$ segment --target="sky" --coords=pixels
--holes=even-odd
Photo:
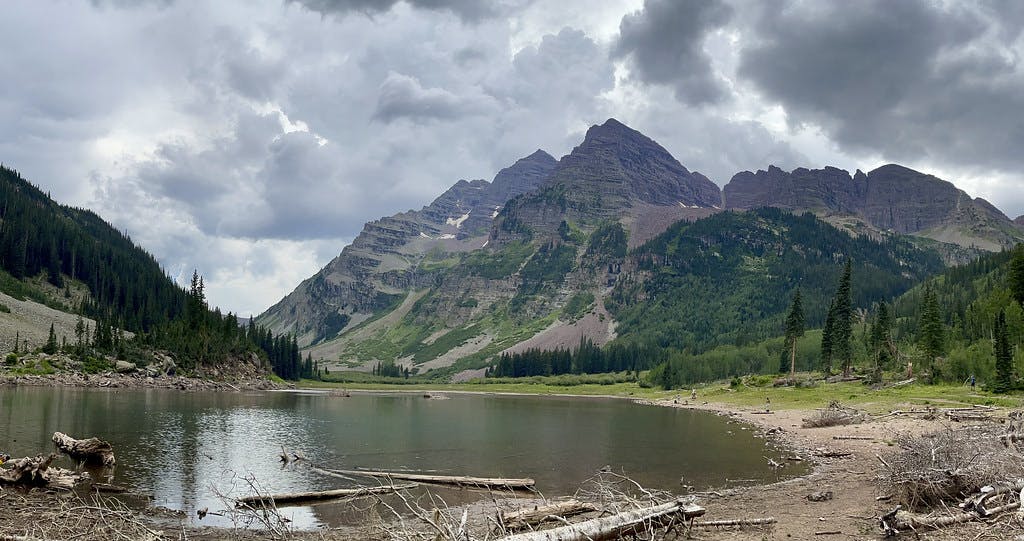
[[[216,0],[5,0],[0,18],[0,62],[6,77],[0,88],[0,159],[63,203],[91,208],[156,256],[169,274],[184,285],[195,268],[204,276],[209,303],[244,316],[264,311],[338,254],[369,220],[424,206],[459,179],[491,179],[498,170],[540,148],[559,158],[580,142],[587,128],[612,116],[655,139],[690,169],[702,172],[721,186],[742,170],[836,166],[852,171],[894,162],[950,180],[973,196],[987,198],[1012,218],[1024,212],[1024,2],[1009,0],[966,2],[911,0],[493,0]]]

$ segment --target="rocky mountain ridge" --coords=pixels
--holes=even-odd
[[[467,366],[520,343],[545,344],[544,335],[556,335],[561,346],[585,335],[598,343],[615,338],[616,319],[605,309],[604,298],[632,271],[626,250],[643,245],[682,220],[700,220],[727,209],[741,211],[768,206],[796,212],[811,211],[834,226],[884,242],[906,234],[929,239],[918,243],[926,250],[940,248],[947,262],[966,259],[982,250],[997,250],[1024,237],[1024,232],[988,202],[970,197],[949,182],[893,164],[853,175],[838,168],[782,170],[773,166],[764,171],[737,173],[722,191],[702,174],[688,170],[657,142],[613,119],[589,129],[580,145],[557,161],[540,150],[498,173],[492,181],[459,181],[427,207],[367,223],[362,233],[339,256],[257,320],[277,332],[295,332],[306,351],[329,360],[341,358],[366,367],[370,361],[397,361],[425,369],[442,367],[465,358]]]
[[[333,336],[346,327],[355,325],[399,301],[410,291],[432,283],[431,259],[480,248],[487,240],[486,236],[492,220],[506,200],[534,189],[544,181],[555,164],[555,159],[541,149],[499,172],[492,182],[481,180],[460,180],[430,204],[417,211],[408,211],[369,222],[351,244],[315,275],[304,281],[290,294],[259,316],[258,322],[276,333],[294,332],[304,347]]]
[[[993,251],[1012,246],[1023,237],[1002,212],[982,198],[973,198],[948,181],[895,164],[888,164],[866,173],[858,170],[851,176],[847,171],[831,167],[816,169],[797,168],[789,173],[773,166],[755,173],[747,171],[736,174],[724,188],[723,193],[726,208],[740,210],[769,206],[794,211],[811,211],[828,218],[852,217],[875,229],[923,237],[973,250]]]

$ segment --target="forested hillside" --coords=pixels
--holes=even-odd
[[[852,369],[870,382],[915,378],[919,381],[965,383],[973,376],[980,385],[993,391],[1005,391],[1021,387],[1020,376],[1024,371],[1024,245],[1019,245],[1013,250],[990,254],[921,281],[908,291],[894,298],[883,295],[876,298],[853,295],[848,336]],[[723,345],[702,353],[676,352],[664,363],[654,368],[648,378],[652,383],[669,388],[715,379],[753,374],[777,374],[788,372],[790,344],[782,337],[784,329],[780,323],[773,338],[745,345]],[[805,304],[806,319],[826,328],[811,330],[796,340],[796,369],[802,371],[828,372],[836,366],[825,363],[825,350],[832,348],[840,333],[823,320],[829,313],[829,307],[808,308]],[[865,290],[866,282],[873,280],[870,274],[859,274],[854,263],[850,281],[854,292]],[[835,264],[829,275],[835,278],[842,271],[842,264]],[[839,292],[838,279],[829,292]]]
[[[300,359],[294,337],[276,336],[256,325],[240,326],[236,316],[207,306],[202,278],[195,273],[188,291],[171,280],[152,256],[91,211],[58,204],[14,170],[0,165],[0,291],[19,300],[27,299],[95,320],[91,329],[80,321],[73,337],[64,337],[59,346],[91,370],[101,369],[108,364],[107,358],[126,359],[143,366],[152,360],[151,350],[171,351],[179,369],[189,372],[205,367],[222,365],[255,355],[281,376],[293,379],[314,374],[313,361]],[[52,329],[48,343],[29,345],[54,354],[58,345]],[[25,349],[24,344],[15,343],[14,350]],[[123,331],[134,335],[130,340]]]
[[[808,326],[821,326],[844,259],[850,258],[857,281],[853,284],[853,303],[865,307],[877,300],[895,297],[914,286],[918,281],[944,268],[936,253],[922,250],[895,235],[878,241],[865,236],[853,237],[807,213],[798,216],[772,207],[746,212],[724,212],[692,223],[680,222],[630,255],[639,273],[622,276],[606,304],[618,321],[621,340],[655,344],[661,347],[698,353],[720,345],[742,346],[780,335],[785,311],[795,288],[801,288]]]

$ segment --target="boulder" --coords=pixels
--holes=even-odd
[[[134,363],[129,362],[121,360],[117,360],[115,363],[115,368],[116,372],[121,373],[130,373],[136,371],[137,367]]]

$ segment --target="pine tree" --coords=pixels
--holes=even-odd
[[[1018,244],[1013,253],[1010,264],[1008,279],[1009,285],[1013,298],[1019,303],[1024,305],[1024,244]]]
[[[1006,323],[1005,311],[1001,309],[996,318],[994,328],[994,348],[996,375],[996,380],[993,386],[993,391],[999,393],[1004,393],[1009,391],[1014,387],[1013,374],[1013,370],[1012,349],[1010,345]]]
[[[821,355],[822,371],[827,375],[831,374],[832,362],[834,354],[833,341],[833,336],[835,329],[835,301],[833,300],[828,309],[825,322],[823,328],[821,346]]]
[[[894,358],[894,345],[892,339],[892,330],[893,322],[888,303],[883,300],[879,304],[873,326],[871,332],[870,344],[876,365],[876,370],[880,371],[889,366]]]
[[[919,327],[918,340],[926,356],[927,362],[930,367],[934,360],[944,354],[944,329],[936,293],[933,287],[929,284],[925,286],[922,310]]]
[[[798,339],[804,335],[805,327],[805,319],[802,307],[801,293],[798,288],[794,294],[789,312],[786,318],[785,325],[785,341],[790,350],[790,377],[795,379],[795,364],[796,348]]]
[[[853,314],[852,305],[851,278],[851,261],[847,258],[843,273],[840,279],[835,298],[835,311],[833,325],[832,347],[835,357],[840,363],[844,376],[849,376],[852,365],[852,318]]]
[[[51,324],[47,341],[42,350],[45,353],[51,355],[57,353],[58,346],[53,322]]]

